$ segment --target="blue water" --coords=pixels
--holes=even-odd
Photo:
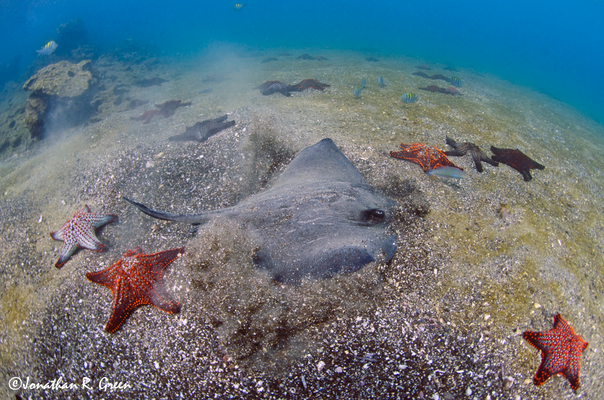
[[[36,56],[35,51],[56,36],[56,27],[78,17],[83,19],[91,42],[105,50],[128,38],[155,45],[163,55],[195,55],[214,42],[233,43],[251,48],[294,47],[318,47],[334,49],[353,49],[374,48],[380,56],[395,54],[418,57],[430,62],[445,63],[497,75],[517,84],[532,87],[574,107],[599,122],[604,122],[604,79],[602,75],[604,68],[604,3],[591,0],[572,2],[535,0],[530,2],[517,0],[496,2],[474,1],[455,2],[431,0],[419,1],[318,1],[314,0],[266,1],[243,1],[244,7],[238,12],[234,11],[234,1],[209,2],[205,1],[84,1],[80,0],[44,1],[2,0],[0,14],[0,33],[3,40],[0,62],[7,62],[16,55],[21,55],[20,72],[24,72]]]

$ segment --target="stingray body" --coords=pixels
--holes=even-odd
[[[342,272],[353,272],[373,260],[390,261],[396,249],[396,237],[386,232],[391,218],[393,201],[376,193],[331,139],[324,139],[318,143],[303,150],[294,158],[271,188],[250,197],[234,206],[219,210],[187,215],[169,214],[152,210],[144,205],[125,198],[129,202],[146,214],[159,219],[200,224],[214,218],[235,219],[247,234],[260,244],[252,257],[255,264],[270,271],[274,279],[281,282],[294,283],[305,277],[327,278]]]

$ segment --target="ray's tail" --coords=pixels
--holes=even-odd
[[[194,224],[200,224],[205,223],[209,219],[206,213],[190,214],[171,214],[153,210],[141,203],[136,202],[124,196],[121,197],[131,204],[135,206],[141,211],[146,214],[150,216],[158,219],[179,222],[184,222]]]

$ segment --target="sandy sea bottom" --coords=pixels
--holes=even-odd
[[[147,88],[127,87],[129,97],[150,102],[133,110],[117,112],[106,106],[102,120],[75,128],[54,130],[34,149],[0,163],[1,261],[0,334],[1,393],[5,396],[74,398],[107,396],[99,382],[124,383],[113,393],[146,394],[155,398],[201,397],[332,398],[337,396],[421,398],[576,398],[564,376],[555,376],[540,388],[531,383],[541,355],[521,337],[523,330],[548,330],[558,312],[589,345],[582,355],[580,396],[595,399],[604,391],[603,359],[604,227],[604,129],[564,104],[526,88],[465,68],[453,73],[434,63],[429,73],[459,76],[461,97],[422,91],[417,87],[448,84],[411,75],[424,60],[376,55],[378,62],[365,61],[366,53],[289,49],[237,55],[219,48],[199,59],[162,61],[139,78],[161,77],[169,82]],[[214,220],[195,231],[189,225],[163,222],[146,217],[120,199],[124,194],[161,210],[189,213],[232,205],[269,186],[298,151],[329,136],[375,188],[398,202],[391,230],[398,235],[398,249],[391,263],[370,265],[348,276],[294,286],[277,284],[250,265],[254,244],[238,226]],[[110,313],[111,291],[87,281],[84,273],[105,268],[138,244],[148,253],[186,245],[187,255],[171,264],[165,279],[169,291],[182,305],[181,313],[170,315],[150,306],[138,308],[115,335],[103,330]],[[504,164],[477,173],[469,156],[450,158],[470,175],[462,181],[427,176],[418,165],[387,156],[400,144],[420,142],[446,150],[445,135],[462,142],[473,142],[489,153],[490,146],[519,149],[546,168],[532,171],[533,181],[525,182],[519,173]],[[107,245],[107,252],[78,251],[61,270],[54,267],[61,244],[48,237],[86,203],[95,212],[119,214],[119,221],[99,229],[98,238]],[[198,121],[226,114],[238,124],[203,143],[167,141]],[[309,77],[331,85],[325,92],[309,90],[286,97],[279,94],[265,96],[252,88],[270,79],[292,84]],[[157,116],[147,125],[130,119],[172,98],[193,103],[168,118]],[[9,388],[11,377],[42,384],[60,378],[72,388]],[[133,72],[116,60],[98,68],[119,81]],[[403,104],[398,98],[407,91],[418,95],[416,104]],[[295,59],[302,52],[329,58],[321,62]],[[357,100],[351,92],[365,76],[368,85]],[[202,82],[218,74],[227,79],[220,82]],[[387,86],[381,89],[375,79],[382,74]],[[278,61],[260,62],[273,55]]]

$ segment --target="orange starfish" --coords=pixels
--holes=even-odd
[[[573,330],[568,323],[557,313],[554,318],[553,329],[543,332],[537,332],[525,331],[522,336],[533,346],[542,351],[542,360],[540,365],[533,380],[534,384],[539,386],[546,382],[550,376],[563,373],[570,383],[573,390],[577,390],[580,386],[579,379],[580,358],[582,351],[586,349],[588,345],[582,338],[575,334]]]
[[[168,265],[180,255],[185,253],[184,247],[146,255],[138,245],[134,250],[129,250],[123,254],[123,258],[115,262],[111,266],[104,270],[96,272],[90,272],[86,274],[87,279],[110,288],[113,294],[112,314],[105,328],[107,332],[112,333],[116,331],[135,308],[146,304],[153,305],[169,313],[174,313],[180,311],[180,304],[174,300],[167,293],[163,283],[164,272]]]
[[[395,152],[391,151],[390,155],[395,158],[404,159],[419,164],[425,172],[436,168],[449,167],[453,167],[463,171],[463,169],[452,163],[442,151],[432,146],[428,146],[422,143],[402,144],[401,142],[400,146],[403,151]]]

